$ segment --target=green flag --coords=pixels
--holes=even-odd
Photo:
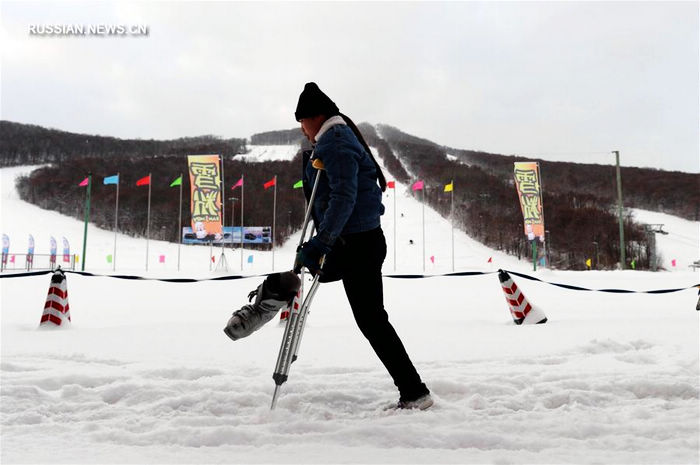
[[[178,178],[173,181],[170,185],[170,187],[172,187],[182,185],[182,176],[179,176]]]
[[[300,180],[294,184],[293,187],[294,189],[298,188],[302,188],[303,186],[303,180]]]
[[[637,261],[633,260],[630,262],[630,266],[631,266],[633,270],[636,270],[636,262]]]
[[[113,258],[112,254],[110,254],[106,256],[106,259],[108,263],[112,263],[113,262]]]

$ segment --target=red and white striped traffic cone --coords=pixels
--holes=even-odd
[[[65,274],[59,267],[52,276],[47,298],[40,322],[40,327],[49,326],[67,326],[71,321],[67,289],[67,282]]]
[[[298,312],[300,305],[301,294],[302,290],[300,288],[293,300],[292,304],[284,308],[280,314],[280,323],[286,322],[286,321],[290,314],[291,310]]]
[[[517,325],[526,324],[541,324],[547,322],[547,318],[543,311],[537,307],[531,305],[506,271],[500,269],[498,274],[504,294],[514,321]]]

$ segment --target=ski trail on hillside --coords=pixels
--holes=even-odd
[[[386,142],[387,145],[394,155],[404,170],[409,176],[412,179],[419,179],[409,168],[404,162],[400,154],[395,151],[386,140],[383,136],[381,130],[378,126],[372,125],[378,137]],[[372,147],[373,154],[375,155],[375,159],[383,163],[382,157],[378,156],[378,152],[376,148]],[[389,171],[382,164],[382,168],[385,173],[389,173]]]

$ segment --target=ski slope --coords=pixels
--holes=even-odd
[[[250,163],[272,161],[287,161],[292,160],[299,150],[299,144],[292,145],[248,145],[249,152],[235,156],[237,160],[248,162]]]
[[[0,279],[1,463],[678,463],[699,463],[699,332],[696,289],[663,295],[577,292],[516,278],[526,297],[550,317],[546,325],[518,327],[512,324],[496,275],[445,278],[438,275],[452,270],[450,222],[425,208],[425,250],[436,262],[422,259],[422,207],[404,185],[384,197],[387,209],[383,223],[389,247],[384,273],[425,273],[436,276],[423,279],[385,279],[385,303],[391,319],[437,403],[428,411],[385,412],[382,408],[398,398],[394,385],[355,326],[340,282],[322,285],[314,303],[300,352],[274,412],[268,410],[274,384],[271,377],[284,328],[273,322],[249,338],[232,343],[221,331],[232,310],[244,305],[247,294],[262,278],[180,284],[68,275],[68,294],[73,322],[71,329],[48,331],[37,329],[49,283],[49,276]],[[48,235],[69,237],[74,250],[81,247],[82,223],[18,200],[13,179],[30,167],[0,169],[1,230],[12,238],[11,252],[24,253],[28,233],[35,236],[37,253],[48,253]],[[145,271],[145,240],[118,235],[117,273],[150,276],[212,277],[226,272],[209,272],[209,247],[181,247],[181,271],[176,268],[177,245],[152,240],[149,271]],[[681,266],[666,272],[605,271],[573,272],[538,270],[538,278],[596,288],[658,289],[684,287],[700,282],[699,274]],[[500,267],[532,274],[528,263],[489,249],[455,231],[456,270],[492,271]],[[666,215],[662,222],[672,234],[658,244],[664,257],[689,256],[686,236],[698,243],[698,224]],[[86,270],[107,275],[112,269],[103,257],[112,252],[114,233],[89,226]],[[242,273],[250,276],[271,271],[272,253],[255,251],[253,265],[244,263]],[[292,263],[297,236],[275,252],[275,269],[280,272]],[[230,273],[240,274],[240,251],[225,251]],[[396,264],[393,258],[394,193],[397,207]],[[156,262],[160,254],[167,255],[164,265]]]

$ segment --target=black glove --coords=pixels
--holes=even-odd
[[[294,266],[294,272],[298,274],[301,272],[302,267],[306,267],[312,275],[321,274],[321,260],[323,256],[330,252],[331,248],[322,242],[315,236],[309,241],[304,243],[297,251]]]

